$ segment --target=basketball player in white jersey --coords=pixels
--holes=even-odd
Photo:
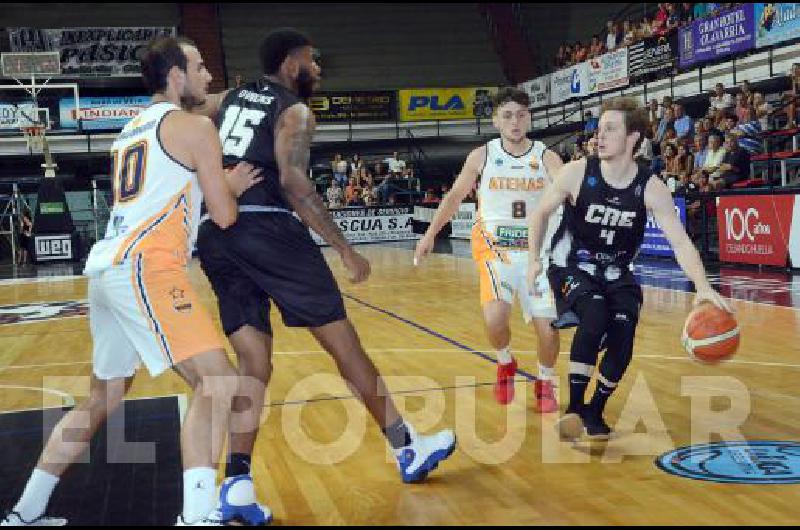
[[[211,78],[196,47],[187,41],[165,38],[151,42],[142,60],[142,76],[153,97],[151,105],[125,127],[112,146],[114,203],[105,237],[92,248],[84,273],[89,276],[89,318],[93,343],[93,370],[89,397],[64,416],[53,432],[19,502],[1,524],[5,526],[62,526],[67,521],[44,516],[51,494],[68,466],[76,461],[105,420],[119,406],[141,362],[154,377],[172,367],[195,391],[181,431],[184,476],[183,509],[178,526],[217,525],[212,517],[216,504],[216,469],[224,441],[232,399],[237,390],[237,374],[228,359],[214,324],[195,294],[186,272],[203,198],[213,222],[225,229],[237,219],[236,197],[259,180],[251,166],[242,164],[225,176],[221,163],[221,145],[212,121],[180,110],[182,101],[203,100]]]
[[[538,411],[545,414],[559,410],[554,390],[555,366],[559,349],[559,334],[550,325],[557,315],[552,297],[537,298],[529,294],[525,281],[528,261],[527,219],[554,175],[563,165],[562,159],[539,142],[533,142],[526,137],[531,128],[528,94],[515,88],[502,88],[496,96],[493,122],[501,137],[472,151],[452,189],[444,198],[423,238],[418,243],[415,254],[415,264],[432,251],[436,235],[458,210],[461,203],[478,180],[478,218],[472,233],[472,253],[479,269],[481,301],[489,340],[498,353],[497,381],[494,388],[495,399],[501,404],[509,404],[514,398],[514,378],[518,366],[509,349],[511,335],[509,325],[514,296],[519,298],[526,323],[532,323],[538,337],[539,375],[534,388]],[[554,219],[551,223],[553,232],[558,223]],[[546,260],[547,256],[544,252],[539,258]]]

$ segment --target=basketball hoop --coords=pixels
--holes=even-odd
[[[42,124],[32,124],[20,128],[21,129],[25,138],[30,151],[36,153],[42,153],[44,149],[44,136],[46,127]]]

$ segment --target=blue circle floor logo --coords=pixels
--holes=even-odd
[[[787,441],[749,441],[747,442],[723,442],[683,447],[667,453],[656,459],[655,464],[665,472],[685,478],[722,483],[745,484],[800,484],[800,443]]]

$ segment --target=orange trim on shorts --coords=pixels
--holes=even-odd
[[[502,300],[500,293],[500,280],[499,276],[492,266],[491,261],[477,262],[479,276],[480,298],[481,305],[494,301]]]
[[[184,268],[166,266],[157,259],[138,253],[133,269],[137,300],[162,351],[173,366],[200,354],[215,350],[224,350],[223,343],[210,316],[196,294]]]
[[[140,225],[142,228],[131,233],[120,247],[112,262],[117,265],[143,251],[156,249],[183,256],[183,261],[188,252],[189,226],[189,218],[191,214],[190,193],[190,185],[188,185],[171,198],[163,209]]]

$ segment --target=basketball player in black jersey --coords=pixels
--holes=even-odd
[[[564,166],[530,218],[530,255],[528,281],[532,290],[538,276],[543,272],[541,261],[537,259],[543,243],[545,220],[564,203],[564,215],[561,227],[553,239],[553,263],[547,273],[557,301],[559,319],[552,324],[559,328],[577,326],[571,349],[569,382],[570,404],[557,425],[562,439],[575,440],[585,432],[593,439],[608,439],[612,431],[602,418],[605,406],[627,369],[632,358],[634,338],[642,301],[642,292],[632,273],[632,265],[643,239],[648,211],[652,212],[673,247],[678,263],[697,288],[695,304],[706,300],[730,313],[730,307],[709,284],[701,259],[676,214],[671,194],[664,183],[634,161],[633,154],[637,152],[648,122],[647,112],[631,99],[619,98],[603,104],[598,132],[598,156],[572,162]],[[607,350],[600,364],[596,391],[588,404],[584,402],[585,391],[593,374],[600,351],[604,346]]]
[[[231,423],[230,458],[221,494],[222,519],[254,524],[269,522],[269,510],[256,504],[250,471],[251,457],[258,430],[266,386],[271,376],[272,333],[269,318],[270,299],[275,303],[288,327],[306,327],[333,357],[340,372],[377,422],[396,454],[403,482],[419,482],[453,451],[456,443],[454,433],[448,429],[431,436],[419,436],[399,415],[375,366],[366,354],[347,315],[339,288],[322,254],[308,232],[311,226],[339,255],[353,282],[365,281],[370,273],[369,262],[351,247],[331,217],[308,176],[310,148],[316,119],[304,100],[310,97],[321,76],[309,38],[289,28],[273,31],[264,39],[259,53],[265,76],[253,83],[245,84],[206,102],[202,112],[217,115],[226,168],[244,160],[263,169],[263,181],[245,192],[239,199],[240,216],[236,224],[224,232],[208,221],[201,224],[197,245],[201,264],[217,296],[223,328],[238,356],[243,388],[233,406],[236,413]]]

